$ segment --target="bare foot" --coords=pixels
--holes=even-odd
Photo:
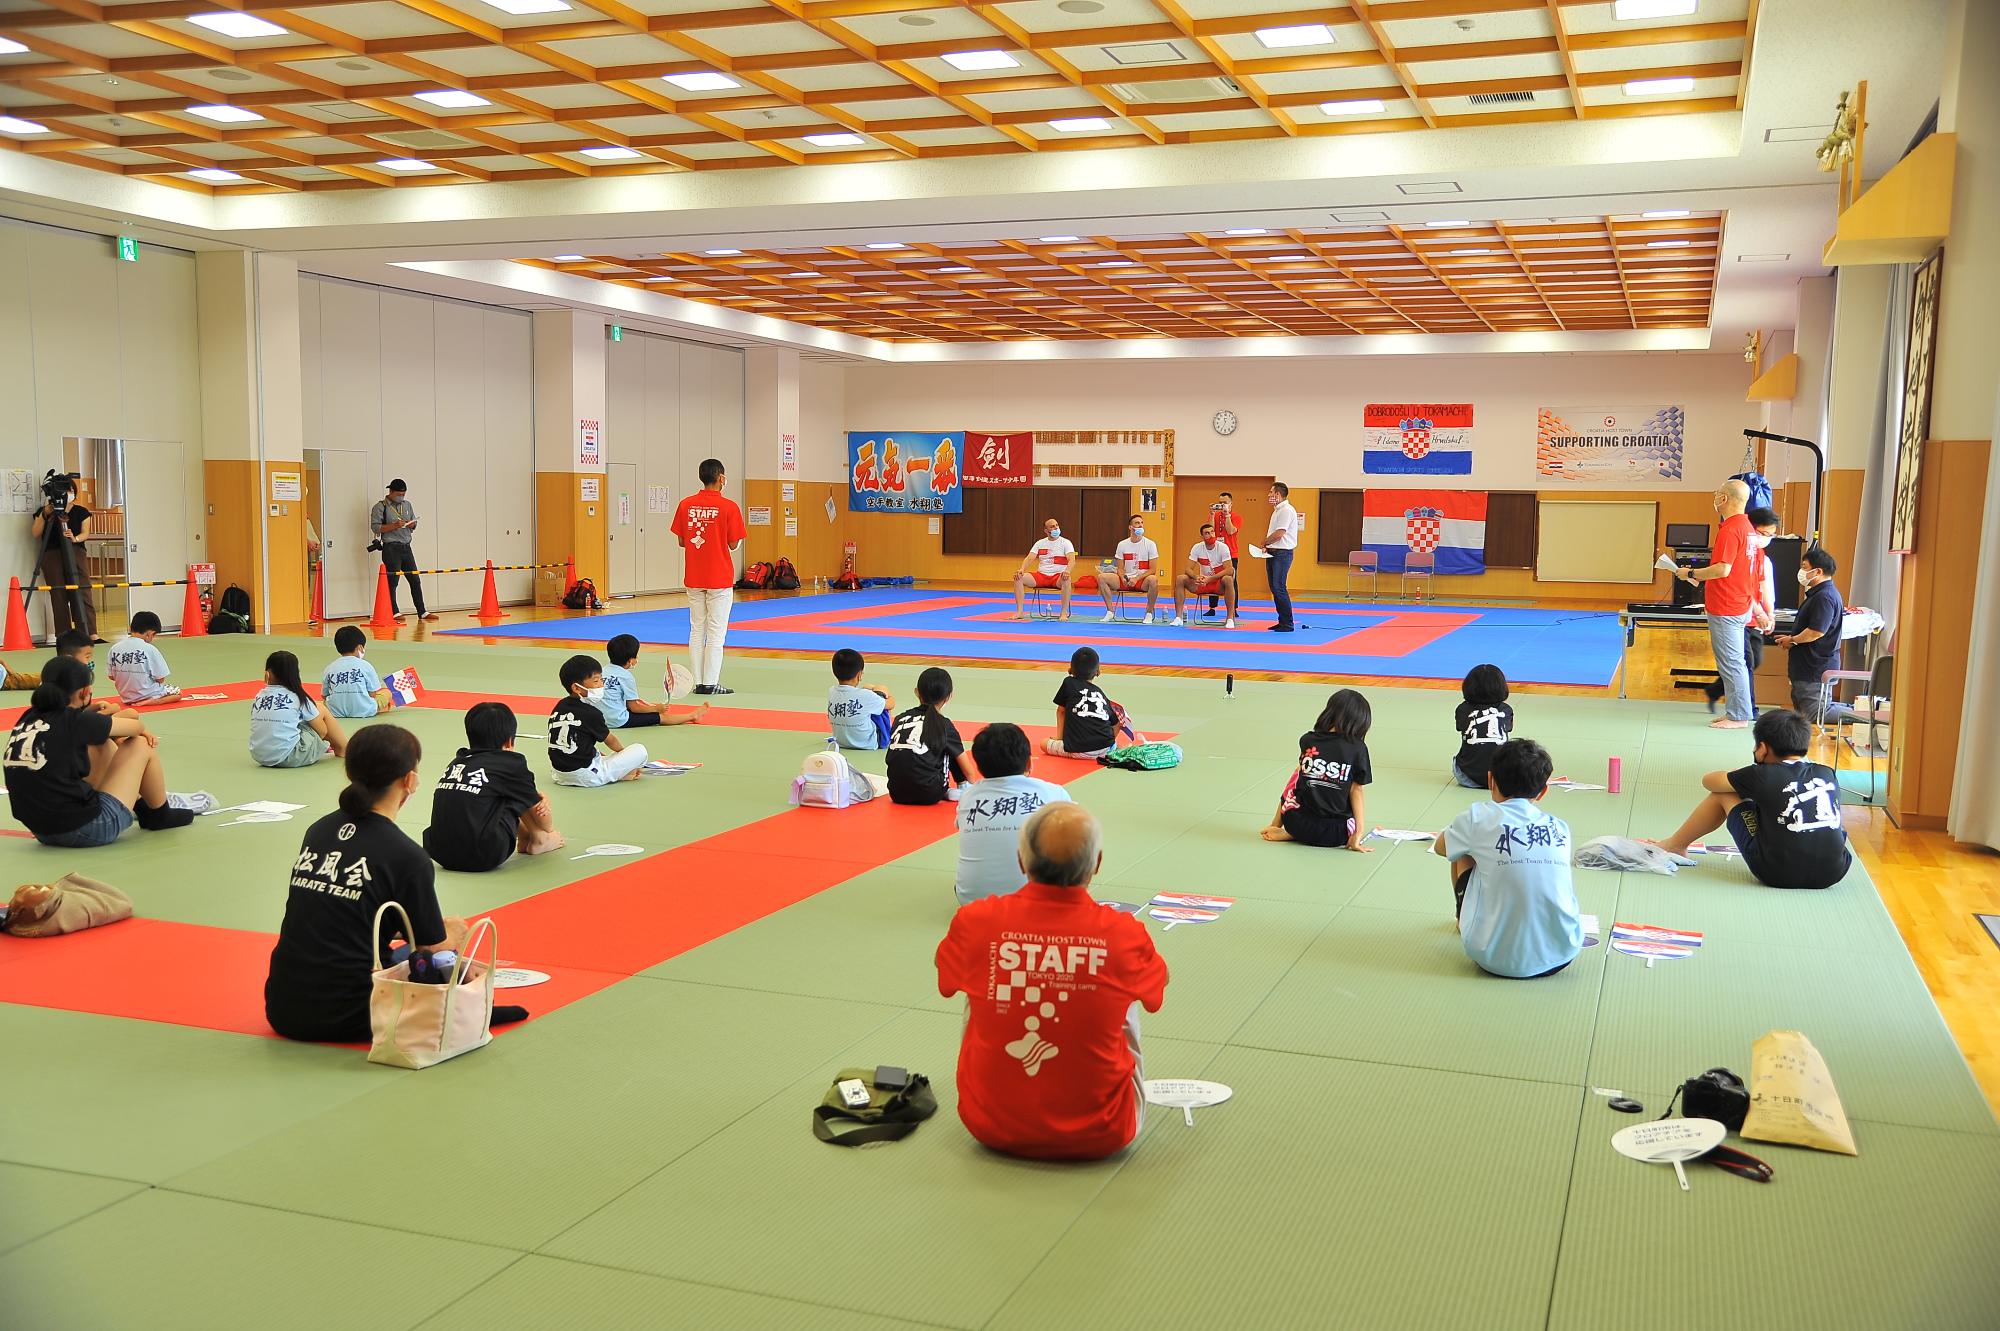
[[[1719,729],[1741,729],[1750,728],[1750,723],[1726,718],[1719,718],[1708,723],[1708,728]]]
[[[1287,842],[1293,840],[1292,836],[1285,830],[1281,824],[1272,824],[1260,830],[1259,834],[1262,839],[1272,842]]]
[[[619,779],[622,781],[637,780],[643,775],[643,767],[634,769]]]
[[[561,848],[566,845],[566,839],[560,832],[552,831],[532,833],[524,850],[529,856],[542,855]]]
[[[1666,841],[1648,838],[1637,838],[1639,844],[1652,846],[1666,851],[1670,854],[1684,858],[1688,856],[1688,850],[1686,845],[1677,847]]]

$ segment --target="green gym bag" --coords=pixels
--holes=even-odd
[[[1117,748],[1099,758],[1099,763],[1104,766],[1135,771],[1160,770],[1178,767],[1183,755],[1179,745],[1165,741],[1150,741]]]
[[[938,1103],[926,1076],[887,1068],[865,1069],[842,1069],[820,1105],[813,1110],[813,1133],[822,1141],[849,1147],[901,1140],[938,1111]],[[841,1090],[842,1082],[859,1082],[868,1094],[868,1105],[850,1104]],[[900,1086],[878,1084],[884,1080],[893,1081],[896,1074],[905,1079]]]

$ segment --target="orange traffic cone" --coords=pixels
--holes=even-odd
[[[484,582],[480,605],[475,617],[482,623],[494,622],[508,616],[500,608],[497,597],[494,565],[490,559],[485,562]]]
[[[28,625],[19,577],[10,577],[4,629],[4,638],[0,638],[0,648],[9,651],[23,651],[32,650],[34,643]]]
[[[314,566],[312,581],[311,601],[309,612],[309,623],[323,625],[326,621],[323,580],[323,563]]]
[[[378,632],[393,631],[399,627],[393,609],[387,575],[386,566],[378,566],[378,581],[373,614],[368,626]]]
[[[180,633],[182,638],[190,638],[207,636],[206,624],[202,612],[199,591],[195,578],[195,570],[190,566],[187,575]]]
[[[575,568],[575,561],[573,555],[566,556],[564,568],[564,594],[567,595],[568,591],[575,586],[577,580]]]

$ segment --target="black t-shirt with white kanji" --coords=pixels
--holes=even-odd
[[[1802,760],[1794,762],[1755,763],[1728,773],[1729,784],[1756,808],[1753,845],[1745,851],[1746,864],[1760,881],[1773,887],[1818,889],[1832,886],[1844,877],[1851,860],[1840,811],[1840,791],[1834,771],[1824,765]]]
[[[1487,704],[1464,701],[1455,708],[1455,723],[1461,736],[1461,745],[1454,760],[1458,770],[1475,783],[1485,785],[1492,761],[1500,746],[1510,739],[1514,721],[1514,712],[1508,703]]]
[[[10,733],[0,765],[14,817],[37,836],[54,836],[78,830],[98,815],[101,802],[86,780],[90,770],[90,749],[110,739],[112,717],[90,708],[65,707],[51,711],[31,710],[22,715]]]
[[[1091,753],[1112,748],[1116,738],[1116,721],[1110,700],[1095,682],[1070,675],[1065,677],[1052,701],[1067,713],[1063,730],[1063,747],[1069,753]]]
[[[570,695],[558,703],[551,713],[548,722],[549,745],[548,754],[552,768],[558,772],[573,772],[588,768],[597,756],[596,746],[608,738],[610,732],[604,714],[589,702]]]
[[[1373,782],[1367,745],[1329,732],[1309,732],[1299,737],[1300,756],[1289,799],[1306,816],[1318,819],[1343,820],[1352,817],[1352,787]]]
[[[434,788],[431,820],[423,835],[423,847],[437,863],[448,869],[470,872],[490,870],[506,860],[517,846],[520,818],[542,798],[524,756],[512,749],[496,750],[462,748],[445,767]]]
[[[375,958],[374,918],[383,903],[394,900],[409,914],[414,945],[426,947],[442,942],[446,932],[434,887],[434,868],[428,855],[391,820],[371,811],[357,820],[338,810],[318,820],[306,831],[289,879],[289,892],[265,988],[266,1015],[273,1028],[288,1038],[321,1041],[358,1041],[370,1038],[369,1001]],[[385,916],[379,941],[385,958],[392,938],[403,930],[402,918],[392,910]]]
[[[965,747],[952,721],[927,706],[918,706],[896,716],[884,762],[891,800],[907,804],[935,804],[946,797],[952,765]]]

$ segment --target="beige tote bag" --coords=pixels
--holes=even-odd
[[[483,1046],[491,1041],[490,1021],[494,1002],[494,974],[497,964],[497,927],[490,918],[481,918],[471,929],[448,984],[411,982],[407,959],[385,969],[380,950],[383,917],[393,908],[403,919],[403,937],[414,942],[414,929],[401,904],[389,900],[378,909],[374,925],[375,969],[373,973],[370,1011],[373,1039],[369,1061],[420,1070]],[[489,960],[481,961],[474,957],[483,936],[489,948]]]

